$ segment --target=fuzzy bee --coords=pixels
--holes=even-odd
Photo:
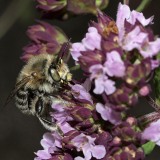
[[[23,67],[19,74],[15,88],[13,92],[10,96],[11,97],[15,96],[15,101],[16,105],[23,113],[37,116],[40,121],[45,128],[51,130],[56,130],[57,126],[51,122],[52,121],[48,119],[51,106],[52,103],[58,99],[54,97],[59,94],[63,89],[71,80],[72,76],[67,65],[62,59],[62,57],[59,57],[55,55],[44,54],[40,54],[40,55],[33,56],[33,57],[29,59],[28,63]]]

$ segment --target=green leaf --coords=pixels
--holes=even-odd
[[[159,61],[160,59],[160,54],[159,52],[156,56]]]
[[[150,141],[148,142],[143,145],[142,146],[143,149],[145,154],[146,155],[150,154],[153,150],[156,144],[153,142]]]

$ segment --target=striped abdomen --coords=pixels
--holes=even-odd
[[[16,95],[15,96],[15,102],[17,107],[24,113],[26,113],[31,114],[30,110],[29,107],[30,109],[29,104],[29,100],[28,102],[29,98],[28,89],[27,91],[24,87],[20,89],[19,89]]]

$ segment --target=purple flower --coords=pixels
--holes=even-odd
[[[98,22],[92,22],[87,32],[82,40],[77,43],[73,43],[70,51],[72,56],[76,63],[80,65],[84,76],[77,84],[75,79],[69,85],[62,86],[62,90],[58,93],[57,98],[53,98],[52,112],[51,113],[52,122],[57,125],[59,130],[43,136],[41,143],[44,149],[37,152],[37,160],[46,159],[70,159],[81,160],[102,159],[100,160],[127,159],[144,159],[144,152],[141,146],[146,142],[143,140],[150,140],[155,142],[160,146],[159,121],[153,122],[142,132],[139,126],[137,119],[133,117],[129,117],[127,111],[131,106],[135,106],[139,97],[148,95],[151,90],[148,82],[155,68],[159,67],[159,62],[157,54],[160,50],[160,38],[154,38],[153,34],[146,26],[152,23],[153,16],[146,20],[143,14],[136,11],[131,11],[129,7],[120,3],[118,9],[116,24],[113,19],[100,12],[98,15]],[[29,35],[33,44],[25,50],[28,52],[36,52],[41,51],[49,53],[53,46],[54,42],[58,43],[57,39],[54,39],[53,28],[48,27],[38,27],[32,28]],[[69,3],[70,8],[74,4],[77,2]],[[84,79],[88,79],[84,83],[80,84]],[[77,8],[74,5],[73,11]],[[84,4],[83,0],[80,4]],[[56,2],[52,0],[51,2]]]
[[[29,27],[27,31],[27,34],[31,41],[28,45],[23,48],[24,52],[21,58],[25,61],[29,61],[27,60],[32,56],[40,54],[56,54],[60,51],[61,47],[62,44],[67,41],[67,38],[65,34],[59,28],[42,21],[39,21],[39,24],[35,25]]]
[[[96,49],[99,49],[100,51],[101,47],[101,35],[100,35],[95,27],[89,27],[88,30],[88,34],[87,32],[86,36],[82,41],[83,45],[85,46],[86,50],[92,50],[92,51]]]
[[[78,59],[81,55],[82,50],[83,51],[87,51],[88,50],[92,51],[96,49],[101,49],[101,37],[96,28],[94,27],[89,27],[88,29],[88,33],[86,33],[86,37],[82,40],[82,43],[73,43],[72,46],[71,50],[71,54],[74,60],[78,61]]]
[[[44,150],[38,150],[40,151],[36,152],[36,156],[37,154],[38,158],[47,160],[48,159],[52,158],[52,157],[51,153],[52,155],[55,151],[59,151],[59,148],[62,148],[60,141],[61,138],[60,137],[58,133],[54,132],[53,134],[49,133],[45,133],[43,136],[43,139],[41,141],[41,145],[43,146]]]
[[[83,44],[81,43],[73,43],[72,46],[71,51],[70,49],[72,57],[75,61],[78,61],[78,59],[81,55],[81,51],[85,51],[86,50]]]
[[[146,140],[149,140],[154,142],[158,145],[160,146],[160,119],[155,122],[153,122],[146,128],[145,129],[142,133],[142,138]]]
[[[64,106],[64,104],[57,102],[56,104],[56,102],[52,104],[52,108],[54,109],[54,112],[52,112],[49,114],[53,117],[52,118],[53,123],[56,123],[57,125],[61,130],[64,134],[72,130],[74,130],[74,128],[72,128],[68,122],[68,121],[72,121],[73,119],[69,114],[67,109],[68,108]]]
[[[91,72],[90,79],[92,80],[100,77],[104,75],[105,75],[104,67],[100,64],[94,64],[96,65],[92,65],[89,69],[90,74]]]
[[[67,111],[67,108],[64,106],[65,105],[60,102],[61,103],[56,103],[56,102],[52,104],[52,109],[53,107],[54,112],[51,112],[51,116],[53,117],[53,121],[55,121],[55,120],[59,123],[64,123],[64,122],[72,120],[72,119],[69,115]]]
[[[150,19],[145,19],[145,18],[142,13],[136,12],[138,11],[133,11],[131,12],[129,7],[127,5],[123,5],[120,3],[118,8],[117,19],[116,23],[119,31],[119,37],[118,42],[119,44],[124,50],[129,51],[134,50],[132,49],[137,49],[144,58],[151,57],[152,57],[157,54],[160,50],[160,40],[158,37],[154,42],[153,38],[152,40],[148,37],[152,37],[151,35],[144,27],[152,22],[153,18],[153,17],[148,18]]]
[[[81,133],[81,134],[72,139],[71,141],[73,144],[77,149],[77,151],[82,151],[84,155],[84,159],[86,160],[90,160],[93,157],[97,158],[95,159],[100,159],[104,157],[106,153],[105,147],[102,145],[95,145],[94,141],[95,141],[96,138],[93,138],[89,136],[84,135],[86,134]],[[77,157],[76,159],[78,160],[79,158]],[[80,159],[82,159],[81,157]]]
[[[106,73],[110,76],[113,77],[111,76],[121,77],[125,75],[125,67],[124,63],[121,58],[119,53],[116,51],[112,51],[107,53],[106,52],[107,60],[104,64]]]
[[[150,88],[146,85],[145,87],[144,85],[141,89],[140,87],[139,94],[142,96],[147,96],[150,92]]]
[[[148,37],[148,34],[145,33],[140,30],[139,26],[136,26],[133,30],[126,35],[124,35],[123,39],[119,41],[119,43],[123,48],[124,50],[129,51],[133,50],[134,48],[139,49],[140,49],[142,45]]]
[[[90,78],[91,80],[95,79],[95,89],[92,91],[97,94],[102,94],[104,92],[108,95],[112,94],[116,89],[114,85],[115,85],[115,82],[109,79],[108,78],[105,74],[106,67],[105,67],[100,64],[95,65],[91,66],[89,70],[91,74]]]
[[[76,99],[83,100],[90,102],[92,105],[93,103],[93,99],[92,101],[91,96],[82,85],[77,84],[72,86],[72,91],[75,93],[73,95]]]
[[[35,160],[44,160],[45,159],[46,160],[52,158],[51,154],[49,153],[45,150],[40,150],[36,152],[36,155],[39,156],[34,159]]]
[[[115,111],[111,108],[106,105],[104,106],[103,104],[99,103],[97,103],[96,106],[96,110],[99,114],[100,113],[101,116],[103,120],[108,121],[109,121],[113,124],[117,124],[121,122],[121,117],[120,112],[117,112]]]
[[[91,89],[91,83],[90,78],[87,78],[82,84],[82,85],[85,89],[88,93]]]
[[[104,92],[108,95],[109,95],[115,92],[116,88],[115,86],[115,82],[107,78],[109,77],[106,76],[101,76],[96,79],[95,80],[95,89],[92,91],[97,94],[102,94]]]
[[[152,56],[157,55],[160,50],[160,38],[158,38],[154,41],[149,41],[148,38],[145,42],[143,46],[142,44],[142,46],[139,50],[143,57],[145,58],[150,57],[154,57]]]
[[[70,131],[76,130],[72,127],[71,126],[69,123],[65,122],[63,123],[57,123],[59,127],[64,134],[69,132]]]
[[[160,64],[160,60],[151,60],[151,66],[152,70],[156,69]]]
[[[144,26],[145,26],[151,23],[153,19],[153,17],[151,17],[147,19],[146,20],[142,13],[136,12],[138,11],[132,11],[131,13],[129,6],[125,5],[123,5],[120,3],[119,3],[117,15],[117,19],[116,22],[119,32],[120,40],[122,39],[125,33],[125,21],[126,21],[133,25],[135,24],[137,20]]]

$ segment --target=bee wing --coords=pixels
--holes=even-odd
[[[31,77],[32,76],[28,76],[24,78],[20,81],[16,83],[15,87],[12,91],[7,98],[5,103],[4,106],[5,107],[12,99],[18,91],[20,89],[27,83],[28,83]]]

